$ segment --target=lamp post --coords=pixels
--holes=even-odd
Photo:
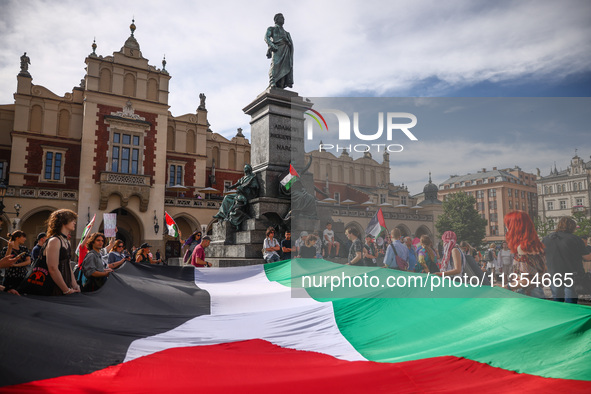
[[[156,234],[158,234],[160,226],[159,227],[158,219],[156,214],[156,210],[154,210],[154,219],[153,217],[154,223],[154,230]]]

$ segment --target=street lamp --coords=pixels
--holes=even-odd
[[[159,227],[158,219],[156,214],[156,210],[154,210],[154,219],[153,217],[154,223],[154,230],[156,234],[158,234],[160,226]]]

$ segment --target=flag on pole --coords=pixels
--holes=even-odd
[[[293,166],[290,164],[289,172],[280,182],[285,188],[286,190],[290,190],[291,187],[296,180],[299,179],[299,175]]]
[[[96,213],[91,220],[87,225],[84,230],[79,243],[76,250],[76,254],[79,255],[79,250],[86,236],[91,230],[94,224],[96,216]]]
[[[375,237],[377,237],[382,231],[387,230],[382,210],[379,208],[375,215],[370,222],[367,227],[365,232],[367,236],[369,233]]]
[[[166,224],[168,232],[168,235],[171,236],[175,238],[179,236],[180,235],[180,231],[178,230],[178,226],[172,217],[165,211],[165,216]]]

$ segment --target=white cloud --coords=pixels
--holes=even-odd
[[[120,49],[129,34],[128,27],[133,15],[137,26],[136,37],[146,58],[158,68],[165,53],[172,78],[169,95],[172,114],[178,115],[196,111],[199,93],[204,92],[208,98],[209,119],[214,130],[231,137],[238,126],[248,131],[248,121],[241,109],[266,88],[268,65],[263,34],[277,11],[286,15],[286,28],[295,40],[295,88],[302,96],[321,96],[340,95],[353,91],[376,95],[392,92],[408,92],[425,78],[436,77],[440,81],[426,89],[431,95],[443,94],[450,88],[486,81],[496,82],[532,75],[537,76],[541,83],[577,72],[589,71],[591,62],[590,5],[587,1],[505,1],[492,3],[469,1],[332,1],[316,2],[305,0],[278,5],[270,1],[227,1],[215,2],[175,1],[164,3],[155,0],[118,2],[96,1],[70,1],[54,2],[22,0],[5,2],[0,22],[0,103],[12,103],[21,54],[26,50],[31,59],[30,71],[35,82],[61,95],[77,85],[84,74],[84,59],[91,51],[92,39],[96,37],[99,55],[108,55]]]

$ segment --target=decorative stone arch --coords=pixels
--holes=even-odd
[[[344,227],[344,229],[347,229],[349,227],[354,227],[358,230],[360,235],[360,239],[363,240],[364,238],[365,232],[364,227],[355,221],[350,221],[352,222],[348,222]]]
[[[154,77],[149,77],[147,81],[147,99],[149,100],[158,101],[158,82],[156,78]]]
[[[186,146],[186,152],[189,153],[195,153],[196,151],[196,135],[194,130],[190,129],[187,131]]]
[[[126,250],[127,248],[130,252],[133,245],[137,247],[143,243],[145,238],[144,234],[151,232],[144,228],[143,222],[133,210],[125,208],[118,208],[111,211],[111,213],[117,213],[117,227],[118,231],[116,238],[124,241]],[[96,231],[102,231],[104,227],[103,219],[101,218],[100,222],[96,228]],[[145,225],[149,225],[152,223],[150,222]]]
[[[30,248],[34,246],[37,234],[46,231],[46,222],[49,217],[57,208],[50,206],[41,206],[26,212],[22,217],[17,227],[27,234],[26,246]],[[10,219],[6,217],[6,222],[9,227],[4,227],[3,223],[1,232],[6,233],[12,230],[12,225]],[[1,220],[4,222],[4,214]]]
[[[246,150],[244,154],[244,162],[242,167],[247,164],[251,164],[251,154],[249,150]]]
[[[213,146],[212,149],[212,161],[215,161],[215,164],[216,168],[223,168],[220,162],[220,150],[218,146]]]
[[[229,150],[228,157],[228,168],[232,170],[236,170],[237,169],[236,166],[237,162],[236,157],[236,150],[232,148]]]
[[[123,91],[123,95],[125,96],[134,97],[136,96],[136,76],[131,73],[126,73],[124,77]]]
[[[105,67],[104,67],[100,69],[99,78],[99,91],[101,92],[105,92],[109,93],[111,92],[112,80],[112,74],[110,69]]]
[[[173,126],[168,126],[167,131],[167,150],[169,151],[173,151],[175,150],[176,136],[175,130]]]
[[[67,137],[69,136],[70,124],[70,118],[71,120],[70,111],[67,109],[62,107],[59,111],[58,120],[57,131],[57,135],[61,137]]]
[[[401,231],[402,237],[410,236],[412,235],[412,231],[405,225],[403,224],[399,224],[395,227],[397,228]]]
[[[422,225],[418,227],[415,233],[415,237],[421,239],[419,238],[423,235],[426,235],[430,237],[432,241],[435,241],[433,237],[433,235],[429,228],[424,225]]]
[[[30,112],[29,127],[29,131],[41,133],[43,129],[43,119],[44,115],[43,106],[37,104],[32,105]]]
[[[188,238],[190,234],[191,234],[197,229],[201,230],[201,225],[199,221],[191,215],[187,213],[182,213],[173,217],[173,218],[179,227],[179,229],[183,235],[184,238]]]
[[[135,186],[123,184],[107,183],[101,183],[101,193],[99,203],[99,210],[106,210],[110,196],[114,194],[120,197],[121,202],[120,204],[123,208],[127,207],[130,198],[134,196],[138,197],[140,201],[140,212],[146,212],[149,204],[150,187]]]

